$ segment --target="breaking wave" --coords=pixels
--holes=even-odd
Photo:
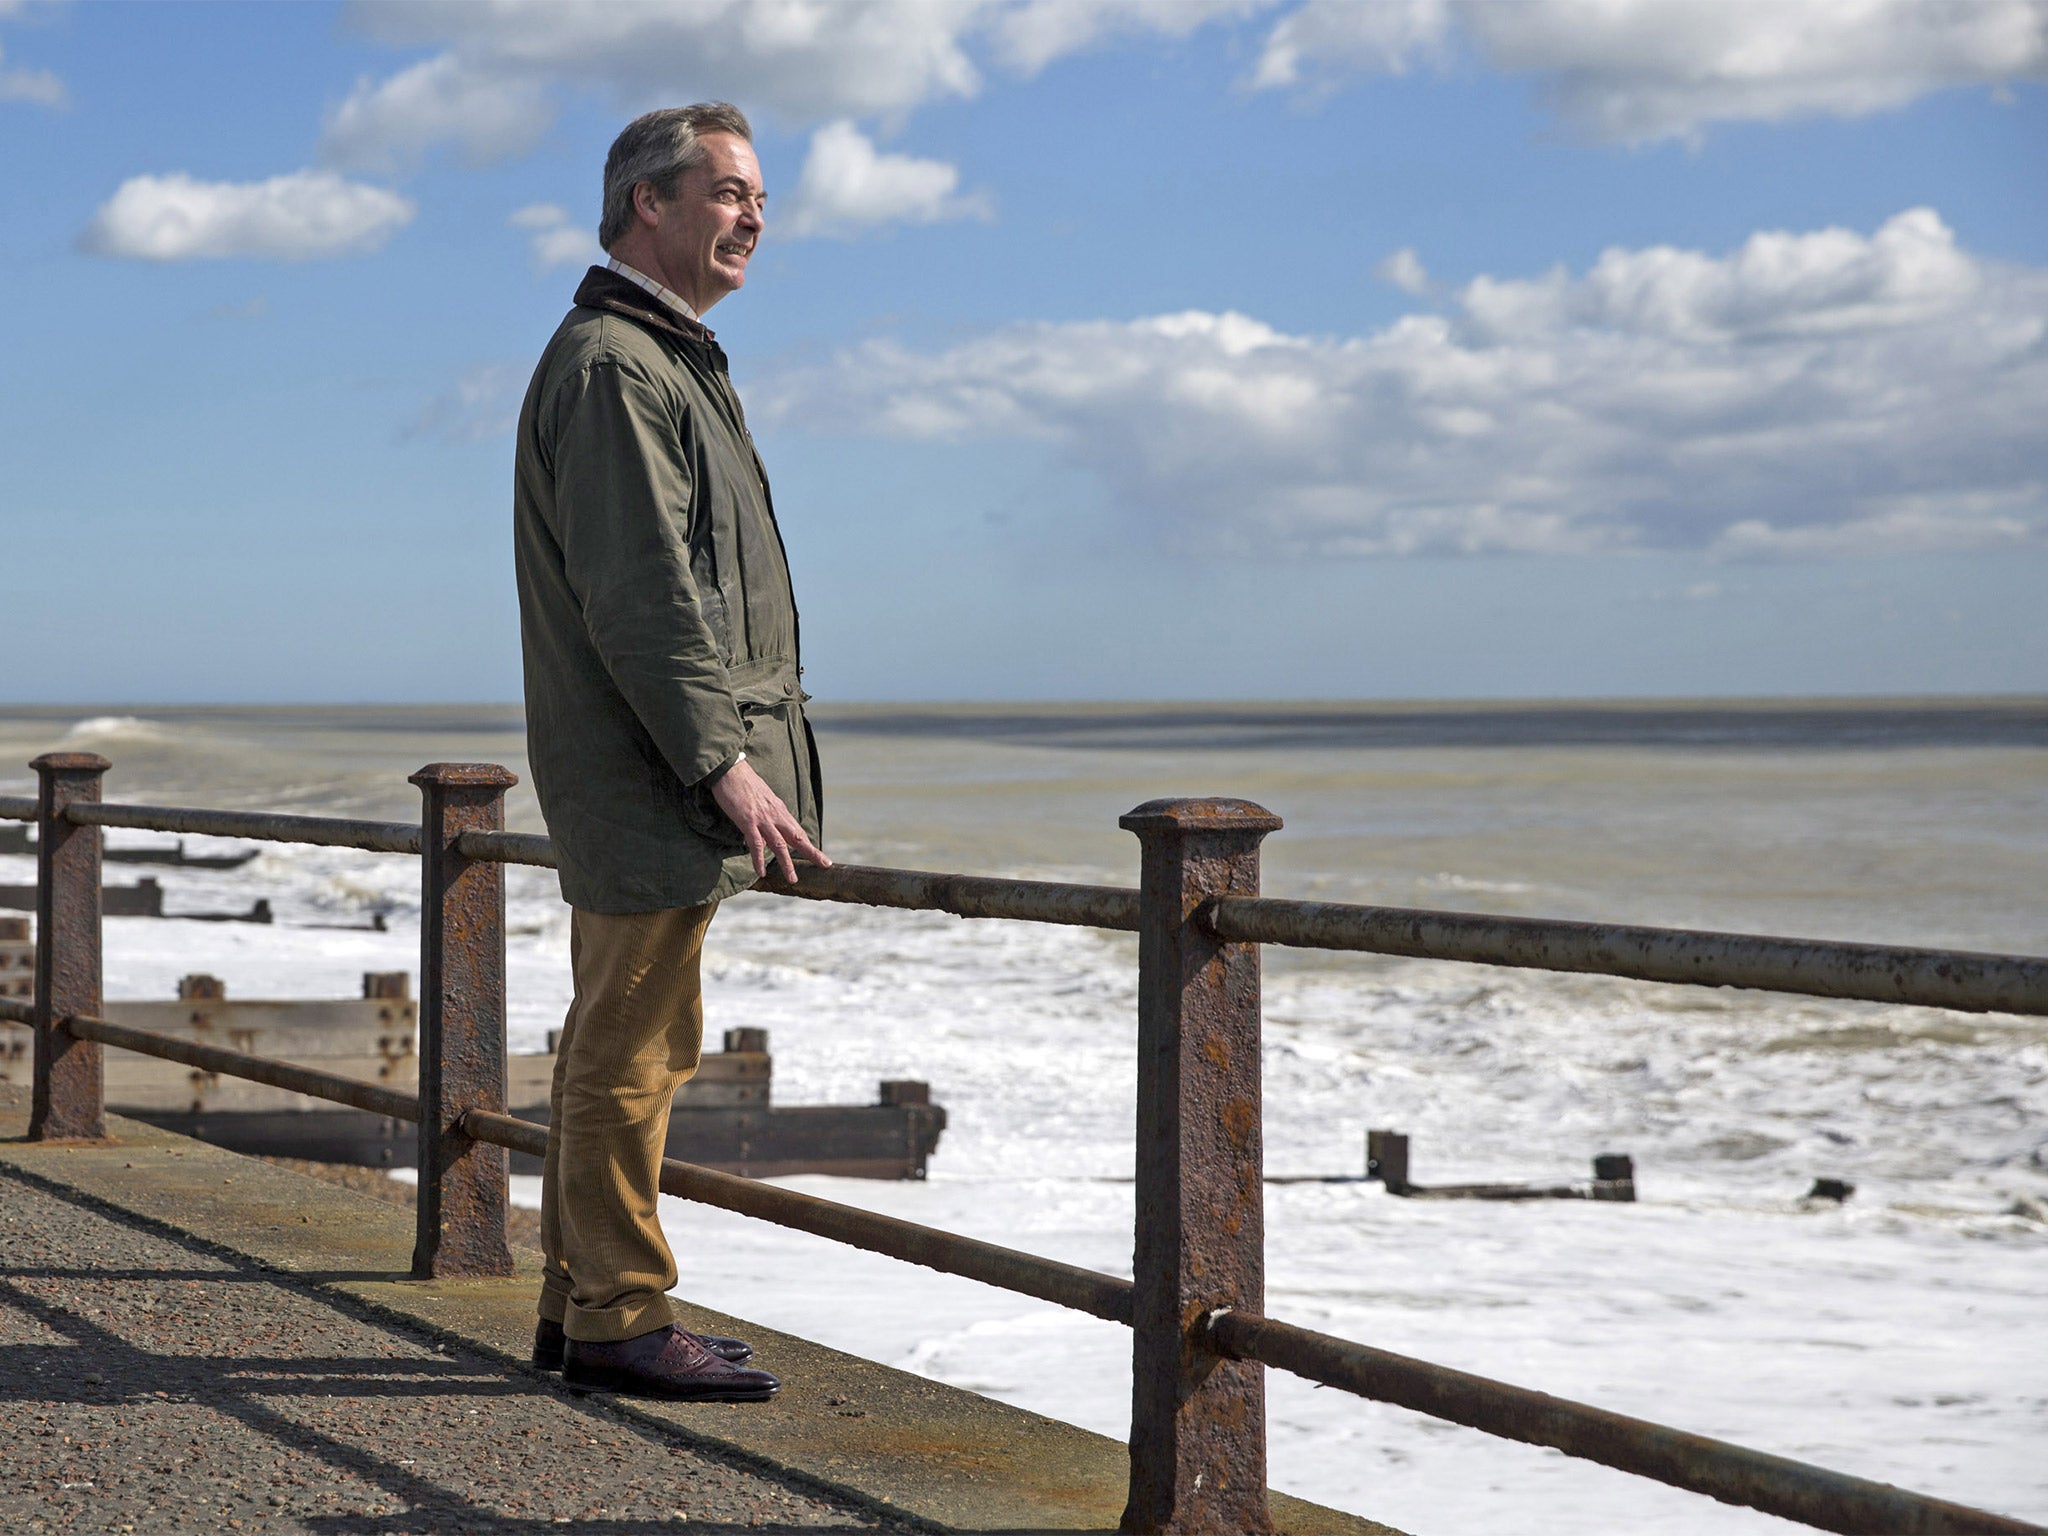
[[[79,720],[65,732],[65,741],[107,740],[117,739],[159,741],[170,739],[171,729],[161,723],[140,717],[124,715],[101,715]]]

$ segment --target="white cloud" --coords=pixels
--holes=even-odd
[[[328,164],[356,171],[388,172],[411,168],[432,145],[453,142],[471,164],[483,164],[523,155],[533,148],[552,121],[553,110],[543,85],[526,73],[492,71],[472,66],[455,55],[443,54],[419,63],[379,83],[361,79],[347,98],[328,113],[321,142],[321,158]]]
[[[2038,419],[2048,392],[2048,272],[1974,259],[1931,210],[1903,212],[1874,232],[1760,233],[1722,257],[1665,248],[1608,251],[1586,273],[1472,281],[1454,294],[1449,315],[1411,315],[1373,334],[1342,338],[1288,335],[1243,315],[1194,312],[1135,320],[1011,326],[938,354],[878,341],[757,388],[757,416],[792,426],[926,438],[1034,436],[1101,476],[1122,508],[1167,541],[1200,550],[1345,555],[1675,547],[1746,557],[1981,547],[2048,535],[2048,442]]]
[[[465,75],[524,81],[541,77],[604,90],[627,106],[714,96],[742,101],[793,122],[902,112],[931,100],[974,95],[982,78],[962,47],[963,36],[982,24],[986,6],[913,0],[494,0],[414,0],[410,3],[355,4],[348,13],[358,29],[387,42],[410,46],[438,43],[450,51],[428,64]]]
[[[1269,34],[1250,82],[1256,88],[1292,87],[1354,73],[1404,73],[1415,59],[1441,56],[1450,27],[1448,0],[1312,0],[1282,19]]]
[[[816,131],[784,227],[791,236],[828,235],[846,236],[889,222],[927,223],[990,216],[993,209],[985,193],[958,194],[959,170],[947,162],[882,152],[849,121],[839,121]]]
[[[1425,267],[1412,248],[1403,247],[1395,251],[1381,261],[1374,270],[1378,277],[1403,291],[1421,296],[1430,290],[1431,282]]]
[[[567,224],[571,218],[568,211],[558,204],[537,203],[523,206],[510,215],[507,222],[511,227],[529,230],[543,230]]]
[[[378,249],[415,215],[413,202],[387,189],[347,181],[326,172],[304,171],[252,183],[204,182],[183,174],[134,177],[123,183],[98,211],[83,237],[84,248],[101,255],[161,261],[231,257],[298,259],[359,254]]]
[[[1028,0],[993,12],[989,23],[997,57],[1004,66],[1023,75],[1034,75],[1055,61],[1122,37],[1156,35],[1180,39],[1214,21],[1239,19],[1271,8],[1276,0]]]
[[[1474,279],[1461,298],[1469,317],[1481,333],[1505,339],[1581,326],[1698,343],[1889,332],[1960,312],[1985,280],[1984,269],[1956,245],[1953,235],[1931,208],[1900,213],[1868,238],[1838,227],[1808,234],[1759,233],[1725,259],[1668,247],[1605,251],[1582,280],[1557,271],[1537,281]]]
[[[1419,62],[1444,62],[1460,43],[1496,71],[1534,76],[1556,112],[1596,137],[1630,143],[1696,136],[1715,121],[1779,121],[1812,113],[1854,117],[1899,106],[1935,89],[2048,77],[2048,0],[1511,0],[1309,0],[1273,27],[1251,79],[1255,87],[1327,86],[1358,74],[1398,73]]]
[[[556,228],[536,233],[532,239],[532,249],[536,265],[543,269],[567,266],[587,266],[602,260],[604,254],[591,232],[578,228]]]
[[[10,69],[0,68],[0,102],[20,102],[59,109],[68,103],[68,92],[62,80],[49,70],[20,68]],[[0,6],[0,17],[11,13],[6,7]],[[4,59],[4,51],[0,51],[0,59]]]
[[[47,70],[15,69],[0,72],[0,102],[19,102],[60,109],[68,103],[68,92],[61,79]]]
[[[1784,557],[1847,556],[1874,551],[1914,554],[2009,546],[2037,538],[2042,534],[2042,506],[2048,483],[2037,482],[2008,489],[1937,496],[1918,494],[1871,498],[1867,515],[1832,524],[1781,525],[1751,518],[1729,526],[1716,542],[1715,552],[1729,558],[1767,559]]]
[[[604,254],[593,233],[587,229],[573,224],[567,210],[555,204],[532,204],[515,211],[508,220],[510,226],[529,231],[535,265],[542,270],[563,266],[580,266],[602,261]]]
[[[531,371],[530,363],[486,363],[470,367],[450,389],[427,404],[403,433],[408,438],[424,437],[455,443],[479,442],[507,434],[515,427]]]

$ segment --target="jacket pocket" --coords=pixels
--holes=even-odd
[[[692,834],[723,855],[744,851],[744,841],[737,828],[718,805],[708,785],[700,783],[683,787],[680,792],[679,809],[684,824]]]
[[[733,663],[727,667],[727,683],[743,716],[770,712],[798,695],[794,664],[785,657],[771,656]]]

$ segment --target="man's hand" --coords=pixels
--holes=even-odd
[[[799,854],[820,867],[830,867],[833,861],[811,843],[793,813],[745,760],[735,763],[711,788],[712,797],[742,835],[758,878],[765,878],[771,861],[777,865],[782,878],[790,884],[798,881],[793,857]]]

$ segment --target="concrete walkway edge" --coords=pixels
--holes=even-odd
[[[1129,1461],[1120,1441],[709,1310],[689,1308],[689,1327],[750,1338],[785,1386],[769,1404],[671,1404],[607,1397],[607,1406],[650,1426],[855,1504],[944,1530],[983,1532],[1114,1531],[1123,1505]],[[0,1089],[0,1163],[113,1213],[196,1239],[355,1310],[527,1370],[538,1280],[529,1258],[510,1280],[419,1282],[408,1279],[414,1228],[408,1211],[306,1176],[109,1115],[110,1141],[96,1145],[26,1143],[26,1093]],[[1272,1501],[1276,1525],[1291,1536],[1400,1536],[1390,1528],[1276,1493]]]

